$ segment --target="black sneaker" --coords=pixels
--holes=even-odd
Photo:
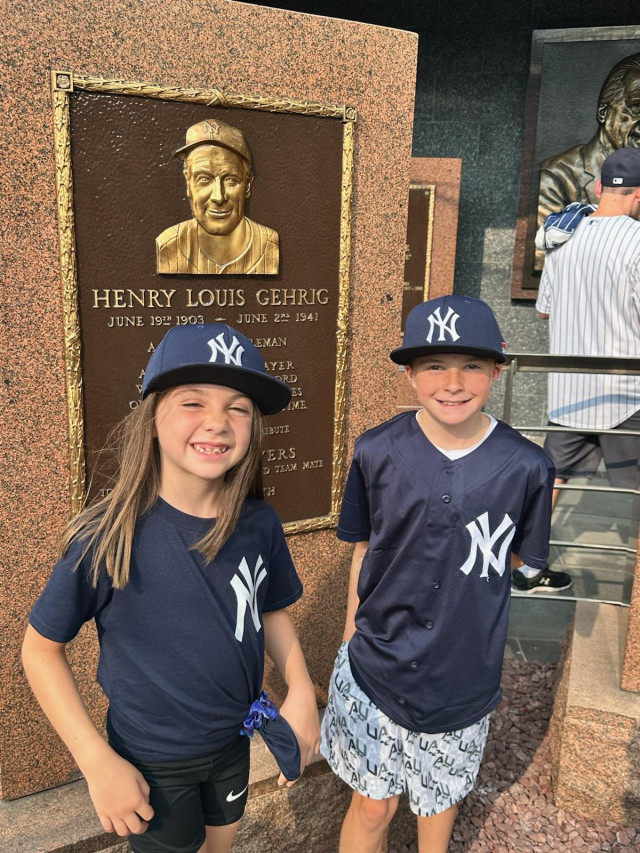
[[[552,593],[561,591],[569,588],[572,584],[572,580],[570,575],[564,572],[552,571],[547,568],[543,570],[534,577],[528,578],[518,569],[513,570],[511,577],[512,588],[518,591],[525,592],[528,594],[541,593]]]

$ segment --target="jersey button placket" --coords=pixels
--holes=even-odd
[[[454,463],[448,462],[445,468],[444,464],[433,481],[434,497],[439,495],[442,508],[442,523],[447,526],[453,526],[456,524],[460,500],[462,494],[461,485],[462,487],[459,467]]]

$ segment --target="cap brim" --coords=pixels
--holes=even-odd
[[[277,413],[286,407],[291,399],[291,390],[285,383],[276,378],[257,371],[231,365],[201,364],[185,365],[158,375],[143,391],[143,398],[153,391],[162,391],[181,385],[203,383],[220,385],[238,390],[252,399],[256,403],[263,414],[268,415]]]
[[[432,346],[402,347],[393,350],[390,354],[390,358],[396,363],[402,365],[406,365],[414,359],[423,356],[433,354],[440,352],[447,353],[461,353],[479,357],[492,359],[500,363],[506,362],[506,355],[493,350],[477,348],[449,346],[444,345],[442,346]]]
[[[243,154],[234,148],[217,140],[204,139],[183,146],[174,152],[174,156],[179,159],[184,160],[190,151],[199,146],[206,145],[212,145],[224,148],[240,157],[251,167],[251,161]]]

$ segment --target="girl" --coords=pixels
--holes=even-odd
[[[267,373],[261,354],[245,336],[224,324],[171,328],[154,353],[144,374],[142,403],[120,424],[119,472],[112,492],[72,521],[63,538],[59,560],[46,587],[33,608],[23,646],[24,667],[38,701],[85,776],[93,803],[105,830],[128,836],[133,853],[223,853],[230,850],[246,802],[249,773],[249,739],[239,733],[260,694],[265,648],[289,687],[282,711],[299,741],[301,771],[318,748],[319,730],[315,693],[287,610],[302,592],[276,513],[261,499],[261,415],[281,411],[291,399],[289,387]],[[109,700],[107,745],[89,718],[67,662],[65,647],[86,620],[95,618],[100,644],[98,679]]]

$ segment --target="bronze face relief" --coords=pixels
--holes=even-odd
[[[245,213],[245,205],[252,187],[251,155],[243,132],[219,120],[204,120],[188,128],[185,145],[174,153],[182,162],[193,218],[168,227],[156,239],[157,272],[167,274],[239,275],[244,274],[276,275],[279,268],[279,235],[275,230],[251,220]]]
[[[595,188],[604,159],[615,150],[622,147],[640,147],[640,53],[635,53],[619,61],[611,70],[604,81],[599,95],[596,115],[598,124],[595,134],[588,142],[577,145],[542,161],[540,171],[540,183],[537,218],[538,228],[550,213],[559,211],[572,202],[597,204]],[[541,270],[544,259],[544,253],[537,251],[533,269]]]

